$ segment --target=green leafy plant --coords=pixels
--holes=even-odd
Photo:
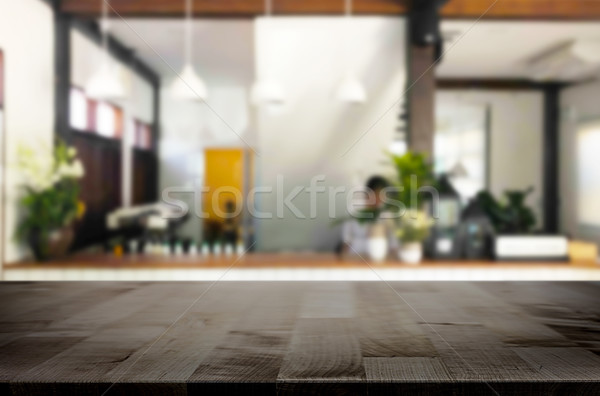
[[[511,190],[505,192],[505,201],[496,200],[490,192],[483,191],[477,194],[476,198],[492,223],[497,233],[506,234],[531,233],[536,223],[536,218],[533,211],[525,205],[526,197],[533,191],[533,187],[523,191]]]
[[[75,148],[67,146],[64,142],[58,142],[53,150],[49,148],[35,149],[31,147],[21,146],[18,149],[17,167],[22,178],[23,193],[20,203],[25,212],[18,226],[16,234],[17,238],[29,240],[34,236],[43,254],[47,248],[48,239],[51,232],[66,226],[83,215],[85,208],[79,197],[80,190],[78,181],[84,174],[83,166],[80,161],[76,158],[77,154]]]
[[[397,194],[397,199],[404,204],[406,208],[417,209],[421,208],[424,201],[423,193],[418,191],[423,187],[436,187],[436,180],[431,163],[427,159],[426,155],[409,151],[403,155],[397,155],[389,154],[389,157],[396,171],[396,185],[400,190]]]
[[[429,235],[430,228],[433,226],[433,221],[424,211],[412,210],[407,210],[401,218],[398,219],[397,233],[397,237],[402,241],[407,243],[424,241]]]

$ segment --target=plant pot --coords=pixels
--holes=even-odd
[[[74,239],[74,232],[72,226],[70,225],[51,231],[46,234],[40,231],[32,231],[28,238],[28,242],[36,261],[46,261],[50,259],[63,257],[68,251]]]
[[[383,262],[387,256],[388,250],[388,241],[386,237],[385,228],[383,224],[379,223],[374,223],[371,227],[367,244],[368,254],[371,261],[378,263]]]
[[[412,265],[418,265],[422,261],[423,253],[423,245],[419,242],[411,242],[407,243],[403,243],[399,251],[399,257],[401,261],[407,264]]]

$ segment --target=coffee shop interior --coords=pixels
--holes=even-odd
[[[600,108],[600,5],[587,1],[491,1],[459,0],[411,2],[402,0],[240,1],[0,0],[0,85],[1,237],[2,279],[11,280],[600,280],[597,248],[600,243]],[[356,220],[347,205],[368,201],[368,192],[401,185],[397,201],[408,206],[414,192],[413,208],[389,222],[377,206],[367,221]]]

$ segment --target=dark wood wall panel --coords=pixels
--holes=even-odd
[[[442,16],[449,18],[478,18],[482,16],[487,19],[534,19],[595,20],[600,19],[600,1],[593,0],[451,0],[442,8]],[[264,0],[194,0],[194,11],[197,16],[210,17],[252,17],[264,13]],[[184,14],[184,2],[169,0],[112,0],[111,5],[121,16],[178,17]],[[273,0],[273,13],[283,15],[294,14],[298,15],[321,14],[327,15],[342,14],[344,10],[344,0]],[[365,15],[401,15],[407,13],[411,0],[354,0],[354,13]],[[97,0],[63,0],[61,6],[62,11],[83,16],[98,16],[100,12],[101,2]]]
[[[91,134],[74,132],[72,137],[73,143],[85,168],[85,175],[81,182],[81,198],[86,205],[86,213],[82,221],[78,224],[74,248],[80,248],[90,244],[105,241],[109,234],[106,225],[106,215],[121,205],[121,142],[96,136]]]
[[[135,149],[133,151],[133,189],[132,204],[137,205],[155,202],[158,200],[158,185],[157,162],[156,154],[152,151]]]

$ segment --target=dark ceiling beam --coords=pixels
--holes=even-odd
[[[458,78],[448,79],[442,79],[438,78],[436,82],[437,89],[477,90],[507,90],[511,91],[520,90],[544,90],[549,84],[545,82],[538,82],[525,79],[462,79]],[[554,85],[561,86],[568,86],[568,83],[553,83]]]
[[[264,0],[193,0],[193,8],[195,16],[204,17],[252,17],[264,14]],[[179,17],[183,15],[185,2],[177,0],[111,0],[110,4],[121,16],[134,17]],[[344,0],[273,0],[273,14],[282,15],[309,15],[313,14],[334,15],[342,14],[344,10]],[[353,0],[353,10],[354,14],[393,15],[406,13],[408,0]],[[100,0],[62,0],[62,11],[83,16],[98,16],[100,12]]]
[[[442,18],[456,18],[475,19],[481,17],[485,19],[530,20],[600,20],[600,2],[596,0],[477,0],[450,0],[441,11]]]
[[[442,8],[441,13],[444,18],[487,19],[532,20],[600,20],[600,1],[596,0],[451,0]],[[112,6],[122,17],[181,17],[184,13],[184,0],[110,0]],[[254,17],[264,13],[264,0],[194,0],[194,14],[199,17]],[[344,0],[273,0],[273,13],[277,15],[338,15],[344,13]],[[354,0],[354,13],[358,15],[402,15],[407,13],[411,0]],[[97,17],[100,13],[100,0],[62,0],[61,10],[65,12],[87,17]]]

